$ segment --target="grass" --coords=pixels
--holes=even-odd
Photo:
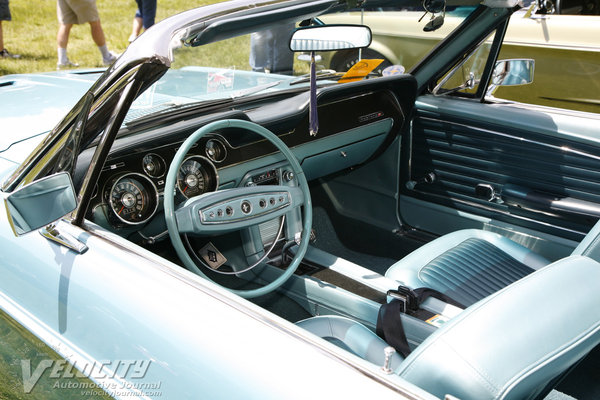
[[[10,7],[13,21],[2,23],[5,47],[13,53],[22,55],[20,59],[0,59],[0,75],[49,71],[56,69],[57,55],[56,35],[59,23],[56,14],[56,0],[37,0],[33,1],[11,0]],[[126,49],[133,19],[137,6],[134,0],[96,0],[101,21],[109,49],[120,54]],[[71,31],[68,47],[69,58],[83,67],[97,67],[102,66],[101,56],[91,37],[88,23],[81,25],[75,25]],[[191,2],[184,0],[159,0],[156,22],[191,8],[217,2],[214,0],[196,0]]]
[[[101,400],[112,398],[104,393],[99,387],[92,383],[89,379],[77,376],[69,377],[59,373],[59,377],[52,377],[52,368],[46,369],[34,386],[30,393],[25,393],[24,383],[26,378],[23,374],[22,360],[30,361],[28,374],[31,378],[31,383],[35,382],[35,371],[43,360],[64,360],[63,358],[2,311],[0,311],[0,400],[79,400],[83,398],[89,398]],[[86,390],[81,389],[91,385],[93,394],[89,396],[82,395]],[[64,367],[65,370],[72,371],[71,367]]]

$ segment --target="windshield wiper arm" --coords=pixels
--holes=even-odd
[[[245,97],[262,91],[278,85],[283,81],[281,80],[277,81],[276,81],[261,85],[245,89],[239,90],[234,92],[230,95],[230,99],[236,99],[241,97]]]
[[[316,72],[316,80],[333,79],[339,79],[343,74],[330,69],[322,70]],[[290,86],[302,83],[309,82],[310,80],[310,75],[306,74],[293,81],[289,83]]]

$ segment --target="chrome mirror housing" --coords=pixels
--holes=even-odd
[[[323,26],[312,26],[298,29],[293,34],[290,41],[290,49],[295,52],[326,51],[331,51],[345,49],[363,48],[370,46],[372,37],[370,28],[366,26],[356,25],[327,25]]]
[[[516,86],[529,84],[533,82],[535,61],[532,59],[510,59],[508,60],[499,60],[496,64],[493,71],[490,85],[487,91],[487,95],[492,95],[497,88],[501,86]]]
[[[70,175],[64,171],[38,180],[17,190],[8,196],[5,200],[11,226],[17,236],[36,230],[53,222],[73,211],[78,205]]]

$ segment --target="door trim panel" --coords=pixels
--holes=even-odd
[[[514,105],[488,104],[446,96],[442,98],[426,95],[420,97],[416,104],[416,112],[404,137],[401,194],[410,197],[540,232],[579,242],[596,221],[597,217],[586,215],[578,215],[569,210],[551,209],[504,201],[502,197],[503,186],[523,187],[557,200],[571,200],[600,204],[600,120],[594,114],[582,113],[576,118],[566,119],[559,113],[521,108]],[[479,198],[474,188],[481,183],[494,189],[492,200]],[[425,177],[434,173],[434,181]]]

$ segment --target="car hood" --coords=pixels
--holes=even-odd
[[[20,163],[46,135],[68,112],[99,77],[105,71],[102,69],[85,70],[61,71],[37,74],[8,75],[0,77],[0,104],[4,105],[0,109],[0,124],[1,128],[0,143],[0,156],[6,159]]]

